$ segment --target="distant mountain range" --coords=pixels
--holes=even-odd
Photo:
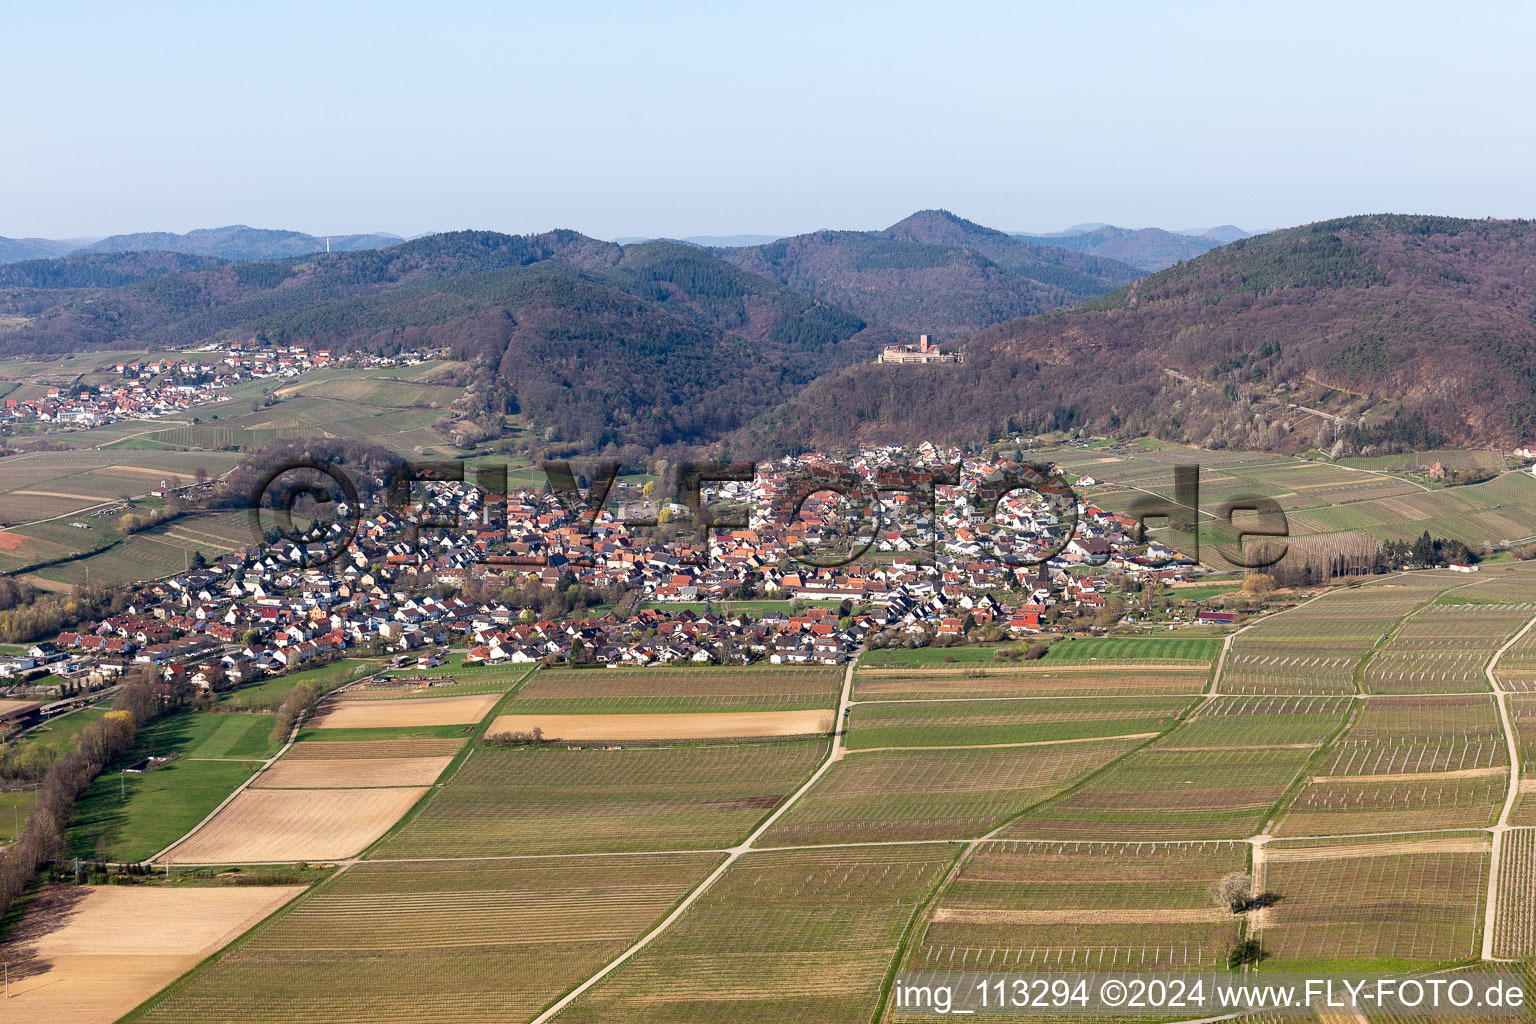
[[[1197,232],[1187,231],[1174,232],[1158,228],[1128,229],[1105,224],[1078,225],[1063,232],[1044,235],[1014,234],[1015,239],[1063,248],[1121,261],[1145,271],[1161,270],[1181,261],[1193,258],[1229,242],[1250,236],[1241,229],[1228,225]]]
[[[328,241],[332,252],[355,251],[399,244],[403,238],[385,233],[342,235],[327,238],[294,231],[263,229],[235,225],[220,228],[200,229],[183,234],[152,232],[111,236],[97,240],[0,239],[0,264],[43,258],[53,258],[74,253],[167,252],[239,261],[269,260],[326,251]]]
[[[81,246],[70,242],[39,238],[10,238],[0,237],[0,264],[26,260],[50,258],[65,255]]]
[[[86,252],[162,251],[240,261],[270,260],[326,251],[327,240],[333,253],[391,246],[404,241],[400,236],[384,233],[320,236],[297,232],[236,225],[181,233],[148,232],[89,239],[0,238],[0,264]],[[1011,237],[1026,243],[1101,257],[1144,271],[1162,269],[1177,261],[1194,257],[1218,245],[1247,236],[1243,230],[1229,225],[1208,230],[1175,232],[1154,228],[1134,230],[1097,223],[1078,225],[1061,232],[1039,235],[1016,233]],[[785,236],[767,234],[693,235],[677,241],[711,249],[756,248],[784,240]],[[967,237],[952,231],[944,240],[934,237],[921,240],[928,244],[975,245],[981,236]],[[817,232],[795,238],[848,234],[889,234],[895,227],[884,232]],[[613,240],[622,245],[666,239],[627,237]],[[995,259],[1001,247],[994,237],[985,255]],[[971,226],[998,238],[1008,238],[1007,233]]]
[[[246,229],[107,239],[61,257],[17,262],[0,269],[0,354],[47,354],[108,347],[179,346],[220,339],[252,338],[330,348],[444,347],[482,373],[470,410],[490,419],[513,407],[554,438],[594,451],[607,446],[692,444],[724,437],[825,374],[872,358],[882,345],[911,339],[919,331],[950,339],[1019,316],[1039,313],[1098,296],[1139,276],[1134,267],[1070,250],[1026,243],[942,211],[924,211],[880,232],[821,232],[754,246],[716,247],[670,242],[617,245],[567,230],[523,237],[475,231],[434,235],[386,247],[296,255],[274,260],[237,260],[260,246],[309,249],[314,236]],[[195,251],[110,251],[166,243]]]
[[[727,247],[759,245],[775,241],[785,236],[768,234],[734,234],[717,236],[713,235],[698,235],[675,239],[646,236],[621,237],[613,239],[614,243],[626,245],[650,241],[679,241],[703,247]]]
[[[932,209],[878,231],[820,231],[745,247],[656,242],[620,245],[566,230],[526,236],[470,231],[428,236],[385,247],[249,261],[215,254],[259,245],[313,245],[295,232],[210,232],[180,244],[209,252],[97,251],[108,239],[67,255],[0,266],[0,356],[14,356],[259,338],[339,350],[439,346],[473,367],[464,411],[491,432],[497,417],[514,408],[556,448],[630,453],[729,440],[735,451],[843,444],[855,439],[966,440],[1067,428],[1173,437],[1213,447],[1298,448],[1345,438],[1357,448],[1447,443],[1513,446],[1536,435],[1536,224],[1385,215],[1340,219],[1217,244],[1232,228],[1188,235],[1097,227],[1059,236],[1019,237]],[[958,367],[877,366],[869,362],[882,345],[911,339],[923,331],[966,356]],[[1207,250],[1150,275],[1094,250],[1134,238]]]

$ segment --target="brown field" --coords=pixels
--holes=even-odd
[[[9,493],[20,495],[70,499],[91,502],[97,502],[101,500],[98,496],[64,492],[37,490],[18,490]]]
[[[317,728],[371,728],[466,724],[478,723],[501,699],[501,693],[489,694],[410,700],[368,702],[354,701],[328,710],[310,724]]]
[[[792,736],[831,732],[836,712],[830,710],[726,713],[577,715],[510,714],[497,716],[487,733],[528,733],[538,727],[546,738],[573,741],[610,740],[655,740]]]
[[[430,786],[451,762],[453,757],[365,757],[337,759],[302,758],[297,760],[281,759],[252,783],[252,788],[271,789],[368,788]]]
[[[425,787],[380,789],[322,790],[247,789],[238,795],[216,817],[169,854],[172,863],[249,863],[339,859],[356,855],[382,835],[428,791]]]
[[[282,759],[283,763],[307,759],[331,760],[336,759],[451,757],[459,751],[468,740],[459,739],[412,739],[398,740],[335,742],[309,740],[293,745]]]
[[[1271,846],[1264,857],[1269,864],[1343,860],[1353,858],[1416,854],[1484,853],[1490,849],[1487,837],[1475,837],[1357,843],[1337,846]]]
[[[1232,913],[1222,909],[1088,909],[1023,910],[1017,909],[960,909],[940,908],[930,918],[934,924],[1006,925],[1184,924],[1232,922]]]
[[[9,965],[10,999],[3,1002],[0,1019],[65,1024],[109,1024],[304,890],[302,886],[190,888],[49,886],[42,891],[4,945],[2,955]]]
[[[36,702],[30,701],[6,699],[0,699],[0,715],[4,715],[12,712],[17,709],[35,704]]]

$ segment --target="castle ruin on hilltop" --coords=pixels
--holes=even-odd
[[[920,334],[917,345],[886,345],[877,359],[877,363],[909,364],[944,363],[958,363],[962,361],[961,353],[942,353],[937,346],[933,345],[928,334]]]

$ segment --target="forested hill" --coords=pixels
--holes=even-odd
[[[690,444],[715,440],[794,394],[816,377],[870,359],[881,346],[922,333],[953,334],[1098,295],[1135,276],[1135,270],[1081,254],[1030,246],[948,214],[925,212],[880,233],[847,232],[845,241],[819,249],[790,273],[758,273],[764,250],[714,250],[668,241],[622,246],[566,230],[523,236],[463,230],[390,246],[253,261],[184,252],[84,252],[0,268],[0,356],[55,354],[107,347],[178,347],[261,336],[273,342],[339,350],[440,346],[479,368],[484,416],[514,405],[552,440],[584,446]],[[261,244],[305,244],[273,233],[258,233]],[[100,246],[160,244],[161,239],[136,237],[129,242],[108,239]],[[211,248],[212,233],[197,233],[199,248]]]
[[[326,251],[328,244],[332,253],[391,246],[403,241],[398,236],[380,233],[331,236],[327,238],[296,231],[252,228],[244,225],[232,225],[225,227],[193,230],[184,234],[153,232],[117,235],[104,238],[77,251],[91,253],[162,251],[242,261],[270,260]]]
[[[263,336],[276,343],[347,349],[396,350],[406,345],[441,347],[479,368],[481,413],[490,417],[516,406],[551,438],[584,446],[689,444],[714,439],[794,393],[819,374],[866,359],[897,336],[842,309],[735,268],[695,246],[662,242],[623,247],[566,230],[531,237],[462,231],[419,239],[390,248],[253,263],[233,263],[172,254],[85,254],[0,269],[0,354],[71,353],[94,347],[171,347]]]
[[[875,439],[977,439],[1012,432],[1077,426],[1096,432],[1150,433],[1212,446],[1296,449],[1338,443],[1355,450],[1441,443],[1511,446],[1536,440],[1536,226],[1532,222],[1381,215],[1340,219],[1242,239],[1068,310],[994,326],[950,346],[964,350],[966,362],[958,367],[863,366],[823,380],[741,432],[740,441],[775,448]]]
[[[158,251],[116,253],[77,253],[59,258],[32,259],[0,265],[0,289],[33,289],[46,290],[100,288],[112,288],[173,272],[215,268],[227,262],[217,258]]]
[[[1193,236],[1156,228],[1131,229],[1109,225],[1103,225],[1091,229],[1068,234],[1039,236],[1023,234],[1011,236],[1017,240],[1051,246],[1124,262],[1145,271],[1161,270],[1181,261],[1196,257],[1237,238],[1246,237],[1245,233],[1231,226],[1215,229],[1203,235]]]
[[[928,332],[940,338],[956,337],[1011,318],[1041,313],[1097,295],[1137,278],[1141,272],[1127,265],[1074,252],[1026,243],[942,211],[922,211],[880,232],[820,231],[756,246],[713,249],[714,254],[736,266],[847,309],[867,319],[909,333]]]
[[[14,238],[0,237],[0,264],[24,260],[43,259],[64,255],[78,247],[75,243],[42,238]]]

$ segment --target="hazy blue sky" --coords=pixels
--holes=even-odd
[[[1049,230],[1088,220],[1182,228],[1230,222],[1255,229],[1371,210],[1536,217],[1535,7],[1525,4],[1052,2],[1047,4],[387,3],[218,4],[4,2],[0,9],[0,235],[57,237],[244,223],[334,233],[385,229],[403,234],[471,226],[521,232],[568,226],[602,237],[881,227],[919,208],[939,206],[1005,230]]]

